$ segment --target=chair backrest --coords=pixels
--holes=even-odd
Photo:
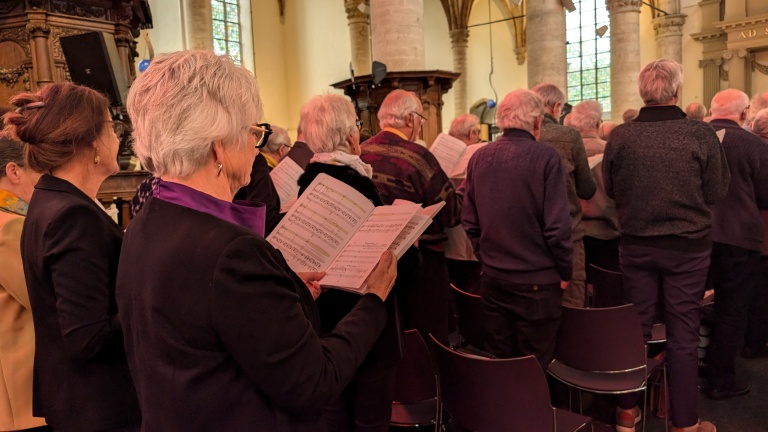
[[[443,345],[430,334],[430,341],[439,371],[441,393],[444,406],[457,422],[464,427],[477,432],[517,431],[536,432],[554,432],[554,411],[550,403],[550,397],[544,374],[537,360],[532,356],[510,359],[491,359],[459,353]]]
[[[600,308],[619,306],[625,304],[623,290],[622,273],[605,269],[590,263],[590,272],[593,289],[593,307]]]
[[[436,398],[438,394],[436,371],[432,364],[432,360],[428,349],[422,337],[416,329],[405,331],[404,338],[404,351],[403,356],[397,366],[395,373],[396,381],[393,401],[403,403],[413,403]]]
[[[484,349],[483,309],[481,298],[479,295],[471,294],[463,291],[452,284],[450,286],[455,299],[457,308],[459,333],[467,343],[479,349]]]
[[[569,366],[586,371],[598,372],[621,371],[644,367],[646,363],[646,350],[639,316],[633,304],[614,307],[585,309],[563,306],[560,326],[554,358],[558,361]]]

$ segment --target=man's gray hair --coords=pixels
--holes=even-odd
[[[346,97],[336,94],[327,94],[313,97],[301,108],[299,126],[303,132],[306,143],[314,153],[329,153],[337,150],[350,153],[350,148],[347,139],[356,131],[356,116],[353,104]]]
[[[710,109],[713,118],[729,117],[734,116],[740,116],[749,105],[749,96],[745,93],[736,89],[727,89],[716,93],[712,100]]]
[[[686,115],[688,119],[697,120],[703,120],[707,113],[707,110],[705,106],[698,102],[692,102],[686,106],[685,111]]]
[[[646,105],[661,105],[673,103],[676,96],[679,96],[679,91],[683,82],[683,66],[675,61],[668,59],[659,59],[646,64],[640,72],[638,78],[638,87],[640,95]]]
[[[381,105],[377,114],[380,126],[382,128],[390,127],[395,128],[406,127],[406,118],[413,113],[422,113],[423,109],[421,102],[416,94],[412,92],[399,89],[396,89],[389,93],[385,98]]]
[[[272,133],[268,138],[267,143],[263,150],[266,153],[277,153],[283,145],[284,146],[291,147],[291,141],[287,131],[283,128],[275,125],[271,125]]]
[[[553,108],[557,103],[564,104],[566,101],[566,96],[558,87],[550,83],[540,83],[532,88],[531,90],[539,95],[546,108]]]
[[[757,113],[751,124],[752,132],[761,137],[768,140],[768,108],[764,108]]]
[[[8,137],[4,134],[0,134],[0,178],[6,176],[6,168],[9,163],[14,163],[21,167],[25,167],[24,156],[24,144]]]
[[[209,160],[213,141],[221,140],[223,146],[235,146],[241,148],[248,144],[248,128],[264,116],[258,85],[253,75],[245,68],[237,65],[227,56],[219,56],[209,51],[183,51],[159,55],[153,60],[151,66],[135,80],[128,93],[127,108],[133,124],[134,150],[144,166],[156,176],[188,177],[203,167]]]
[[[455,118],[450,127],[449,131],[449,135],[458,138],[463,138],[468,137],[473,130],[479,128],[479,119],[477,116],[470,114],[464,114]]]
[[[604,121],[600,126],[598,130],[598,138],[608,142],[612,130],[618,125],[614,122],[610,121]]]
[[[507,94],[501,103],[497,106],[496,119],[497,126],[503,130],[516,128],[532,132],[537,118],[542,117],[545,111],[544,104],[540,96],[536,93],[532,91],[524,89],[517,89]]]
[[[574,107],[571,112],[571,126],[582,132],[591,131],[595,131],[599,128],[603,112],[602,106],[598,101],[591,100],[581,102]]]
[[[753,96],[750,102],[750,108],[747,121],[751,121],[755,118],[757,114],[764,109],[768,108],[768,91],[766,92],[758,93]]]

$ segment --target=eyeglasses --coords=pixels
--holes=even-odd
[[[358,119],[355,123],[358,131],[361,131],[363,127],[363,121]]]
[[[421,118],[421,123],[423,124],[427,122],[427,117],[415,111],[411,113],[416,115]]]
[[[255,148],[263,148],[267,143],[268,139],[272,132],[271,125],[268,123],[258,123],[260,124],[250,126],[249,131],[254,137],[256,141]]]
[[[110,123],[115,134],[118,138],[122,138],[123,134],[128,130],[128,126],[126,124],[121,121],[117,120],[112,120],[114,121],[109,121],[106,123]]]

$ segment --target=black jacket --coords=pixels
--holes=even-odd
[[[318,313],[308,289],[289,268],[279,251],[250,230],[205,213],[152,197],[126,230],[117,280],[117,291],[120,317],[126,336],[126,349],[141,405],[144,431],[257,431],[316,430],[317,424],[307,420],[339,394],[349,381],[378,336],[386,321],[385,305],[373,293],[363,296],[353,311],[331,333],[318,337]]]
[[[49,175],[42,175],[31,200],[21,239],[21,249],[35,328],[36,350],[34,364],[33,397],[33,414],[42,417],[56,430],[77,432],[103,430],[140,423],[138,403],[125,356],[121,326],[117,318],[117,306],[115,298],[115,281],[123,231],[94,201],[69,182]]]

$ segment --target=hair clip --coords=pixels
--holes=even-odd
[[[16,110],[16,113],[22,113],[24,110],[31,109],[41,108],[45,106],[45,102],[32,102],[20,107]]]

